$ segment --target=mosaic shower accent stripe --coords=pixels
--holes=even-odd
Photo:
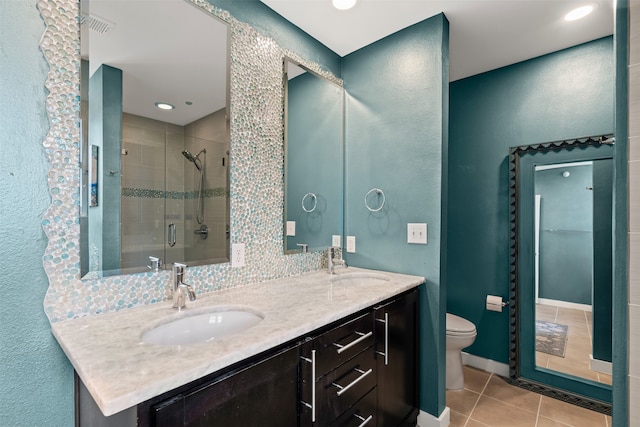
[[[220,9],[203,0],[190,0],[197,6],[230,26],[231,141],[230,184],[229,198],[231,213],[231,243],[245,243],[246,266],[241,268],[231,268],[229,263],[187,268],[190,282],[201,293],[274,279],[320,269],[322,265],[322,253],[284,255],[282,225],[284,204],[283,159],[283,114],[284,96],[282,84],[283,58],[287,56],[341,84],[340,80],[323,70],[321,66],[280,48],[273,39],[263,36],[250,26],[234,19],[229,12]],[[80,279],[79,175],[78,170],[79,147],[80,71],[78,4],[77,0],[38,0],[37,6],[45,23],[45,29],[40,45],[50,68],[45,85],[49,93],[45,104],[51,128],[43,143],[50,165],[48,180],[52,203],[44,215],[42,225],[49,242],[42,260],[50,285],[44,301],[44,309],[51,323],[154,303],[166,303],[171,279],[168,271],[102,277],[97,273]]]
[[[198,191],[190,191],[186,192],[172,191],[148,189],[136,188],[129,188],[123,187],[121,191],[121,197],[128,197],[144,198],[165,199],[181,200],[186,199],[197,199],[199,195]],[[202,193],[204,198],[222,197],[226,197],[230,194],[224,187],[204,189]]]

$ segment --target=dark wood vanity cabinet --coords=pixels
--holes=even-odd
[[[301,407],[300,426],[328,426],[332,424],[376,387],[376,376],[374,347],[373,312],[369,311],[309,340],[301,346],[301,367],[300,371],[301,397]],[[372,413],[365,416],[375,415],[375,410],[370,408]]]
[[[418,307],[417,290],[413,290],[339,321],[287,344],[145,402],[111,417],[104,417],[82,384],[78,381],[76,425],[96,427],[150,426],[155,427],[197,426],[218,427],[290,427],[300,426],[321,427],[403,427],[416,425],[418,410]]]
[[[250,366],[183,393],[150,407],[151,416],[150,425],[156,427],[173,427],[177,426],[194,427],[238,427],[267,425],[280,426],[296,426],[298,416],[296,403],[298,391],[297,377],[299,350],[297,346],[280,352]]]
[[[418,379],[419,371],[418,348],[419,344],[418,329],[418,292],[415,290],[389,302],[376,306],[374,310],[376,329],[377,386],[378,390],[377,408],[378,426],[382,427],[401,426],[415,426],[417,421],[419,400],[419,384]]]

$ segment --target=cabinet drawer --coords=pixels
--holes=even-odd
[[[332,423],[329,425],[332,427],[375,427],[377,423],[376,416],[376,402],[377,388],[374,388],[352,407],[346,411]]]
[[[311,373],[306,369],[302,369],[303,377],[301,384],[301,392],[302,400],[310,405],[302,404],[302,425],[310,425],[312,406],[315,410],[317,425],[327,425],[333,421],[362,398],[366,394],[376,386],[375,360],[373,347],[369,347],[358,355],[327,374],[315,382],[315,403],[313,399],[313,385],[311,381],[305,380],[306,370],[309,375]]]
[[[373,323],[373,313],[370,312],[341,325],[322,334],[317,337],[303,346],[302,354],[306,357],[310,358],[312,349],[316,351],[316,378],[320,378],[346,361],[357,355],[365,349],[374,344]]]

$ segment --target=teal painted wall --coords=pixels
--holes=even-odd
[[[628,283],[629,279],[628,238],[629,225],[628,218],[629,208],[628,193],[629,173],[628,169],[629,105],[629,46],[637,44],[629,41],[629,0],[616,0],[615,7],[614,49],[615,53],[615,103],[616,155],[614,159],[614,243],[614,257],[613,328],[614,332],[613,341],[613,401],[613,427],[625,427],[629,425],[629,355],[628,334],[629,330],[628,317],[629,290]]]
[[[540,224],[540,273],[539,294],[540,298],[588,305],[592,305],[593,259],[593,192],[586,189],[593,186],[593,165],[587,165],[555,169],[540,170],[535,172],[535,194],[541,195]],[[561,174],[566,170],[571,175],[566,178]]]
[[[348,265],[426,276],[427,284],[421,287],[421,409],[437,417],[445,407],[444,364],[445,357],[444,332],[445,272],[440,260],[446,253],[446,236],[440,231],[446,227],[442,214],[446,209],[446,171],[448,111],[448,22],[443,15],[438,15],[394,34],[343,58],[343,76],[346,94],[346,138],[345,233],[356,237],[356,253],[346,253]],[[407,244],[407,223],[428,223],[428,245]],[[370,213],[364,205],[365,194],[374,187],[382,189],[386,196],[386,204],[380,212]]]
[[[450,112],[447,265],[447,310],[471,320],[478,328],[477,342],[466,350],[472,354],[508,364],[508,312],[497,313],[485,311],[486,294],[499,295],[507,300],[509,287],[508,267],[509,263],[508,170],[508,147],[513,146],[593,135],[612,133],[614,128],[614,63],[612,36],[452,83],[450,89]]]
[[[33,1],[5,1],[0,8],[0,91],[2,98],[0,105],[0,221],[4,226],[0,237],[0,287],[5,303],[0,313],[0,419],[1,426],[73,426],[73,375],[71,366],[51,334],[49,322],[43,310],[43,300],[49,284],[41,261],[48,241],[40,225],[43,214],[50,204],[47,182],[48,164],[42,142],[48,132],[48,121],[44,105],[47,92],[43,85],[49,68],[38,46],[44,29],[44,24]]]
[[[89,79],[89,97],[93,101],[89,103],[89,138],[91,145],[87,148],[91,150],[93,145],[98,146],[98,206],[88,206],[89,230],[89,246],[100,249],[98,259],[102,264],[97,266],[99,270],[120,270],[121,241],[120,220],[122,164],[121,160],[122,134],[122,96],[123,78],[121,70],[107,65],[101,65]],[[83,248],[83,252],[91,253],[90,248]]]
[[[309,72],[308,72],[288,81],[287,132],[286,206],[287,220],[296,222],[296,235],[286,237],[288,250],[300,250],[297,244],[308,244],[310,250],[329,247],[332,243],[331,235],[342,235],[343,226],[343,89]],[[305,212],[302,208],[302,200],[309,191],[317,196],[317,203],[313,212]],[[306,197],[305,208],[309,210],[314,206],[311,197]]]
[[[44,31],[44,24],[36,7],[36,0],[3,1],[0,10],[0,92],[4,96],[0,108],[0,222],[6,227],[0,235],[0,288],[9,304],[5,305],[0,313],[0,426],[74,426],[74,399],[73,370],[50,331],[50,324],[44,313],[43,302],[48,285],[42,262],[47,240],[42,230],[41,219],[50,202],[47,183],[49,167],[42,142],[49,129],[45,108],[46,91],[44,87],[48,66],[39,48],[40,39]],[[228,4],[239,16],[246,6],[249,23],[264,30],[284,47],[294,50],[304,58],[316,61],[339,75],[339,57],[255,0],[241,2],[213,1],[214,4]]]
[[[612,362],[612,336],[613,326],[612,322],[613,294],[613,249],[612,245],[613,215],[613,159],[605,159],[594,162],[593,176],[594,200],[594,258],[598,260],[594,265],[593,314],[593,358]]]

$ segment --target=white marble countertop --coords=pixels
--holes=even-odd
[[[187,308],[179,312],[173,309],[170,301],[110,313],[54,323],[52,331],[86,387],[105,416],[109,416],[257,354],[302,336],[326,325],[424,283],[424,277],[382,272],[389,281],[376,280],[365,284],[352,279],[347,283],[331,283],[330,276],[323,270],[310,273],[203,294],[194,302],[187,301]],[[159,323],[195,313],[211,306],[247,307],[263,314],[265,320],[238,334],[209,342],[179,346],[154,345],[141,342],[142,333]],[[374,271],[350,267],[338,270],[338,274],[365,275]]]

